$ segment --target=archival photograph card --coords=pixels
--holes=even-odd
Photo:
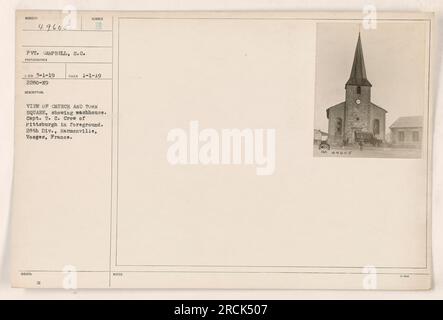
[[[184,288],[422,290],[432,287],[431,233],[432,85],[432,43],[433,13],[377,13],[376,18],[359,13],[293,12],[202,12],[34,11],[16,11],[16,75],[15,146],[12,221],[12,286],[27,288]]]

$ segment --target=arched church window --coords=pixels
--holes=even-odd
[[[337,118],[336,121],[336,128],[335,133],[337,136],[342,135],[342,120],[341,118]]]
[[[375,119],[373,122],[373,134],[380,134],[380,123],[379,119]]]
[[[357,94],[361,94],[361,88],[359,85],[357,88]]]

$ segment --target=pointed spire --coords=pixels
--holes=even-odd
[[[366,77],[366,73],[362,48],[360,32],[359,34],[357,44],[355,51],[354,59],[349,80],[347,81],[346,85],[368,86],[372,86]]]

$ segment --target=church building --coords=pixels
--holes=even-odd
[[[350,76],[345,85],[345,101],[328,108],[326,111],[329,122],[328,127],[328,142],[333,145],[351,144],[355,142],[356,132],[367,132],[372,133],[375,138],[384,142],[385,138],[386,110],[378,106],[371,102],[371,91],[372,85],[367,78],[360,34],[359,34]]]

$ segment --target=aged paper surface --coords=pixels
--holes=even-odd
[[[430,232],[432,104],[431,68],[433,15],[424,13],[379,13],[376,20],[367,21],[361,13],[227,12],[101,12],[16,11],[16,107],[15,168],[13,202],[12,283],[15,287],[146,288],[240,288],[427,289],[431,287],[431,237]]]

